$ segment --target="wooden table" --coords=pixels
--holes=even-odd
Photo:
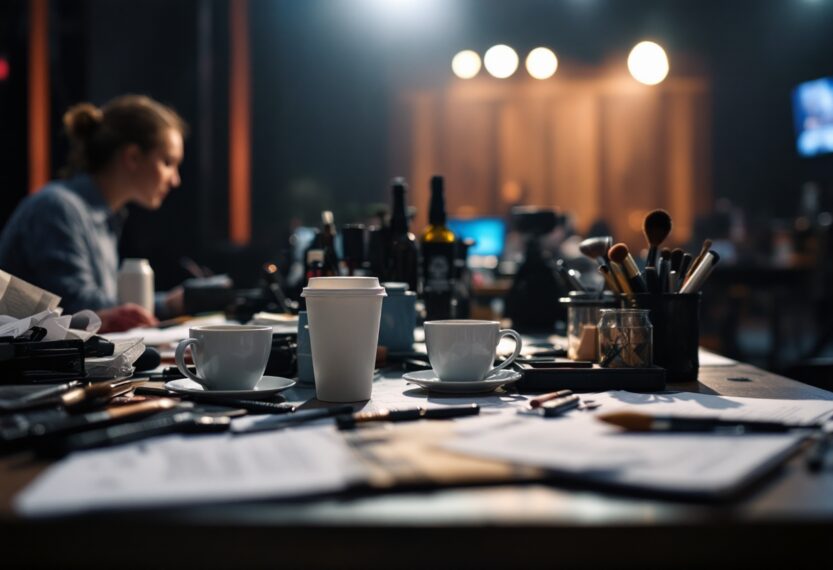
[[[644,496],[606,494],[580,484],[562,482],[406,490],[394,493],[356,493],[296,502],[263,502],[135,512],[121,512],[43,521],[20,520],[8,510],[9,499],[43,467],[19,457],[5,458],[0,465],[2,559],[5,567],[17,564],[118,566],[131,565],[223,567],[271,566],[292,567],[461,567],[526,566],[543,563],[553,566],[646,567],[739,565],[744,566],[796,565],[800,560],[815,560],[814,566],[829,567],[833,534],[833,469],[817,475],[807,471],[801,454],[730,503],[711,504],[661,500]],[[734,396],[832,400],[833,394],[742,364],[701,368],[699,383],[674,386],[679,389]]]

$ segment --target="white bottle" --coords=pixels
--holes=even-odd
[[[131,258],[125,258],[122,263],[117,282],[119,304],[134,303],[143,307],[153,314],[154,310],[154,273],[147,259]]]

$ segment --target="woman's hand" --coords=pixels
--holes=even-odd
[[[132,303],[128,303],[123,305],[97,311],[102,323],[99,333],[118,332],[125,331],[136,327],[155,326],[158,324],[158,320],[148,311],[143,307]]]

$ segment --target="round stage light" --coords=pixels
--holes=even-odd
[[[519,59],[516,52],[510,47],[506,45],[499,44],[492,47],[485,53],[484,60],[484,64],[488,72],[493,76],[500,79],[507,78],[514,74],[518,66]]]
[[[628,58],[628,68],[632,76],[641,83],[648,85],[655,85],[663,81],[666,77],[669,71],[669,64],[667,56],[663,48],[654,42],[644,41],[637,44],[631,51]]]
[[[547,48],[543,47],[539,47],[532,50],[528,55],[526,59],[526,68],[528,72],[533,78],[541,80],[547,79],[553,76],[557,69],[558,65],[558,61],[554,52]]]
[[[475,51],[469,50],[462,50],[453,57],[451,65],[454,73],[459,79],[470,79],[474,77],[479,73],[481,66],[481,61],[480,57]]]

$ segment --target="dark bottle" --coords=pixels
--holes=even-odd
[[[422,260],[422,292],[426,310],[426,320],[448,319],[453,317],[455,256],[455,235],[446,225],[446,217],[444,197],[443,177],[434,175],[431,180],[431,197],[429,213],[429,224],[421,238]]]
[[[341,233],[342,239],[343,262],[346,267],[346,272],[348,276],[359,276],[364,275],[363,266],[366,260],[366,227],[362,224],[349,224],[342,227]]]
[[[416,292],[418,284],[418,249],[415,237],[409,230],[405,199],[407,188],[404,178],[395,178],[392,182],[393,206],[389,229],[389,247],[385,281],[407,283],[410,290]]]
[[[322,211],[322,222],[321,243],[324,254],[322,272],[322,276],[336,276],[340,275],[339,259],[336,250],[336,232],[333,215],[331,211]]]
[[[303,287],[307,287],[311,278],[320,277],[324,276],[323,268],[324,252],[321,248],[314,247],[307,250],[305,257],[305,269]],[[306,301],[303,296],[298,299],[299,310],[306,311]]]

